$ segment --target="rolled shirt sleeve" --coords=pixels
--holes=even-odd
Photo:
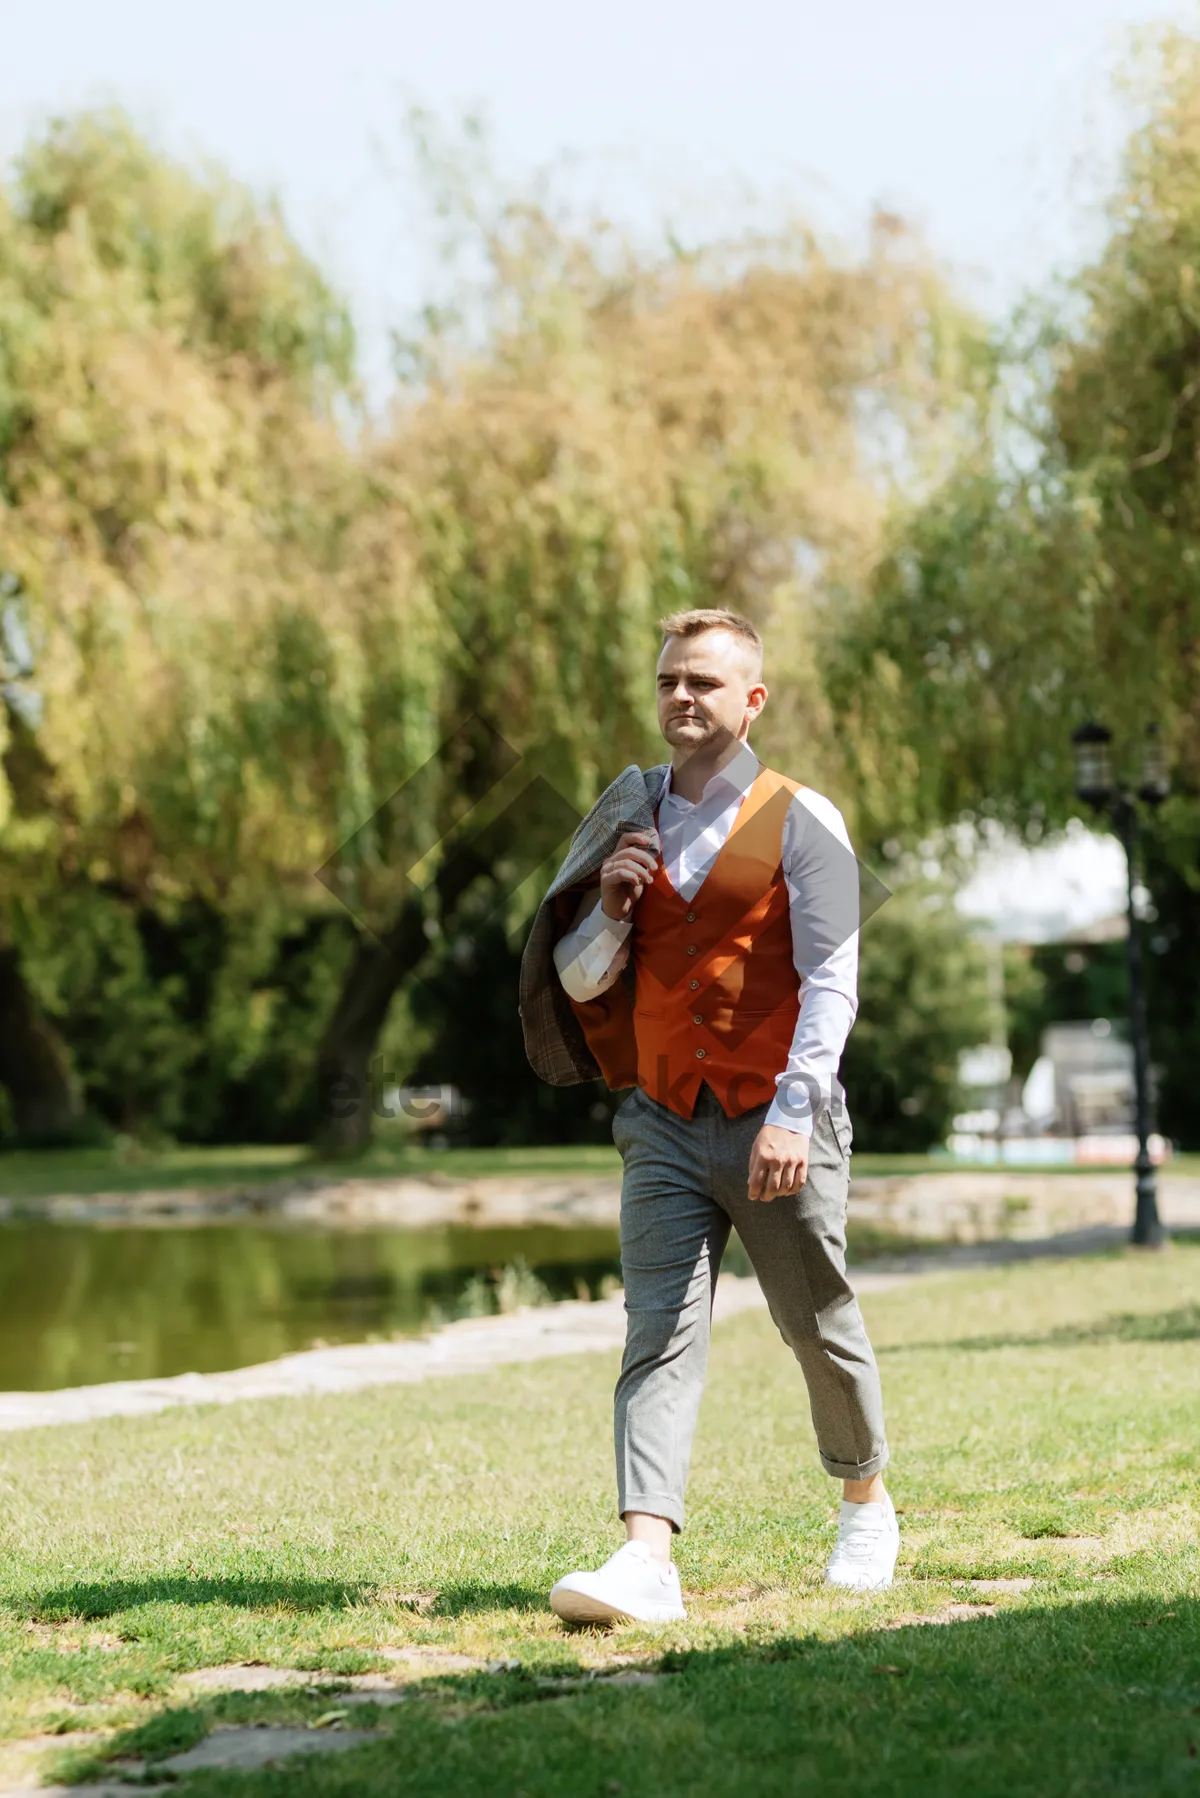
[[[571,928],[553,946],[554,961],[563,988],[572,999],[586,1001],[596,997],[614,984],[628,960],[632,917],[624,921],[611,920],[601,909],[599,887],[584,895]]]

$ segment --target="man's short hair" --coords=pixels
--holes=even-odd
[[[755,665],[761,672],[763,649],[762,639],[753,624],[742,615],[725,608],[696,608],[670,614],[658,620],[658,625],[664,636],[663,648],[670,637],[693,637],[711,629],[722,629],[745,640],[753,647]]]

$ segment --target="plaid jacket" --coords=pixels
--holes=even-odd
[[[581,893],[598,882],[600,868],[625,831],[654,828],[654,814],[670,764],[662,762],[644,771],[636,764],[629,764],[601,795],[577,827],[566,856],[538,910],[522,956],[519,985],[519,1010],[528,1060],[539,1077],[551,1085],[570,1085],[601,1077],[601,1071],[590,1050],[553,962],[553,947],[560,931],[555,898],[574,889]],[[621,974],[633,996],[634,969],[632,956]]]

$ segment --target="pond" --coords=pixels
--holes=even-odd
[[[198,1227],[75,1226],[32,1222],[0,1225],[0,1391],[35,1390],[238,1368],[311,1347],[413,1334],[457,1315],[482,1314],[523,1298],[599,1297],[619,1275],[619,1242],[615,1228],[539,1226],[487,1229],[450,1226],[435,1229],[330,1231],[235,1223]]]

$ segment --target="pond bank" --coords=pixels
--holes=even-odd
[[[424,1337],[400,1342],[356,1344],[303,1351],[268,1363],[207,1375],[191,1373],[163,1379],[115,1382],[53,1391],[0,1394],[0,1431],[157,1412],[179,1404],[233,1403],[243,1399],[328,1394],[486,1370],[501,1364],[620,1347],[626,1328],[622,1293],[600,1301],[568,1300],[497,1316],[457,1320]],[[719,1278],[714,1314],[719,1320],[765,1303],[756,1280],[723,1274]]]
[[[190,1373],[164,1379],[115,1382],[50,1391],[0,1393],[0,1432],[158,1412],[178,1405],[232,1403],[247,1399],[328,1394],[488,1370],[499,1365],[621,1347],[626,1332],[623,1294],[600,1300],[568,1300],[491,1317],[460,1319],[416,1340],[320,1348],[289,1355],[267,1363],[209,1375]],[[925,1275],[1049,1256],[1071,1257],[1117,1247],[1127,1242],[1127,1227],[1098,1226],[1032,1241],[965,1244],[937,1253],[903,1255],[871,1270],[854,1269],[853,1282],[858,1294],[881,1291]],[[756,1279],[723,1273],[718,1277],[713,1316],[717,1322],[766,1304]]]
[[[544,1225],[616,1227],[619,1212],[620,1175],[496,1175],[468,1178],[434,1172],[425,1177],[303,1178],[219,1189],[195,1187],[0,1200],[0,1222],[16,1219],[62,1223],[123,1223],[160,1226],[257,1221],[336,1229],[387,1228],[420,1229],[447,1225],[505,1229]],[[1129,1171],[1023,1172],[1000,1168],[854,1177],[851,1182],[850,1221],[886,1236],[928,1241],[971,1242],[998,1239],[1033,1240],[1067,1230],[1122,1223],[1132,1216],[1133,1180]],[[1159,1179],[1160,1208],[1169,1227],[1200,1227],[1200,1176],[1164,1172]]]

